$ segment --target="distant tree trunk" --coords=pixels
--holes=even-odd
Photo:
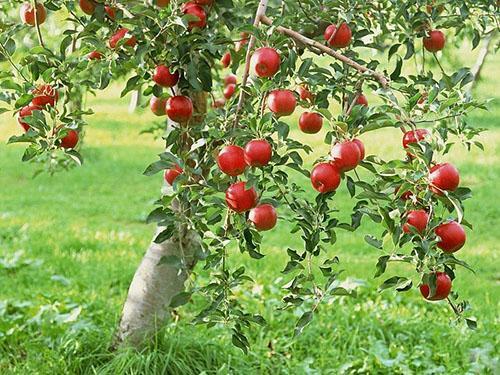
[[[134,113],[138,106],[139,107],[141,105],[142,99],[142,92],[141,94],[142,88],[140,87],[139,89],[132,91],[132,93],[129,104],[129,110],[128,108],[129,113]]]
[[[470,93],[474,89],[477,84],[480,77],[481,72],[486,60],[487,56],[489,53],[491,44],[493,40],[496,33],[493,32],[486,36],[484,40],[478,56],[474,65],[471,69],[471,71],[473,78],[469,91]]]
[[[176,235],[161,244],[151,243],[133,277],[123,309],[115,341],[114,346],[125,344],[135,347],[139,347],[161,327],[168,316],[170,303],[173,297],[184,290],[184,284],[196,263],[194,255],[200,244],[200,237],[193,231],[189,230],[181,225]],[[194,111],[197,115],[193,117],[192,121],[201,122],[207,110],[207,93],[191,93],[190,96],[193,102]],[[184,257],[185,263],[189,265],[189,270],[181,272],[176,268],[167,264],[158,265],[160,258],[172,255],[179,257]],[[153,239],[165,228],[158,227]],[[177,207],[174,200],[173,206],[174,212]]]

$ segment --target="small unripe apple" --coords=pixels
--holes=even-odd
[[[245,162],[250,166],[257,167],[261,167],[267,165],[271,159],[272,155],[272,148],[270,144],[266,140],[262,139],[255,139],[247,143],[244,150],[244,154]]]
[[[424,210],[410,210],[406,215],[406,222],[403,226],[403,230],[406,234],[411,232],[411,227],[414,227],[418,232],[422,234],[425,230],[429,221],[429,217],[428,213]]]
[[[18,116],[18,122],[23,129],[27,132],[30,128],[29,124],[22,120],[24,118],[32,115],[34,110],[41,110],[43,109],[39,106],[35,106],[37,105],[30,104],[30,105],[24,107],[19,111]]]
[[[236,85],[234,84],[230,84],[226,85],[223,91],[223,96],[224,94],[225,99],[230,99],[233,95],[234,94],[236,89]]]
[[[217,163],[221,171],[226,174],[230,176],[236,176],[242,174],[246,170],[247,166],[244,155],[244,150],[240,146],[234,145],[229,145],[222,148],[217,157]]]
[[[331,47],[338,48],[343,48],[348,46],[351,42],[352,37],[352,33],[350,27],[346,23],[342,23],[338,29],[338,31],[336,25],[332,24],[328,26],[325,30],[324,35],[324,39],[328,42]]]
[[[173,96],[168,99],[166,105],[166,111],[167,115],[172,121],[180,123],[184,123],[190,120],[192,116],[193,112],[193,107],[191,99],[188,97],[179,95],[177,96]]]
[[[46,84],[44,85],[40,85],[33,90],[32,93],[34,96],[31,103],[32,105],[44,107],[45,106],[54,106],[57,101],[59,97],[58,91],[50,85]]]
[[[224,86],[226,86],[230,84],[235,84],[237,83],[237,79],[236,75],[232,74],[228,74],[224,79]]]
[[[162,8],[163,8],[169,5],[170,1],[171,0],[154,0],[154,3],[157,7]]]
[[[313,134],[318,133],[321,129],[323,124],[323,120],[322,116],[318,113],[312,112],[303,112],[299,119],[299,128],[305,133],[309,134]]]
[[[109,45],[112,49],[116,48],[117,45],[119,41],[125,37],[129,31],[127,28],[120,28],[110,37],[109,41]],[[137,43],[137,40],[135,36],[131,35],[127,40],[125,43],[125,45],[133,48]]]
[[[340,174],[336,167],[329,163],[318,163],[313,169],[310,176],[311,182],[314,189],[321,193],[326,193],[334,191],[338,188],[341,179]]]
[[[102,59],[103,55],[101,52],[97,51],[91,51],[87,56],[88,60],[98,60]]]
[[[35,19],[35,10],[32,4],[26,2],[21,6],[20,11],[20,16],[23,23],[32,26],[36,26]],[[46,9],[43,4],[37,3],[36,11],[37,15],[36,20],[37,18],[38,26],[44,23],[46,19],[47,14]]]
[[[294,112],[296,105],[296,100],[295,96],[293,92],[289,90],[273,90],[268,97],[267,103],[270,110],[277,116],[286,116],[291,114]]]
[[[445,45],[445,36],[443,32],[439,30],[431,30],[428,34],[428,36],[423,37],[423,44],[426,50],[430,52],[435,52],[439,51],[443,49]]]
[[[115,20],[116,16],[116,14],[117,8],[110,6],[105,6],[105,11],[111,20]]]
[[[60,147],[67,149],[71,149],[75,147],[78,143],[79,139],[79,133],[75,130],[72,129],[67,132],[67,135],[60,139]]]
[[[82,11],[88,15],[93,15],[95,11],[96,7],[96,2],[92,0],[79,0],[79,4]]]
[[[171,186],[173,185],[175,180],[179,175],[183,173],[183,169],[177,164],[175,164],[174,168],[166,169],[164,173],[164,180]]]
[[[313,94],[311,93],[306,85],[301,85],[297,87],[297,89],[300,99],[304,101],[308,100],[312,102],[313,100]]]
[[[261,204],[250,210],[249,216],[249,220],[254,224],[255,228],[259,231],[266,231],[272,229],[276,225],[277,219],[277,214],[275,208],[270,204]]]
[[[353,139],[352,142],[357,145],[360,153],[360,161],[362,161],[364,159],[365,155],[365,147],[362,141],[358,139]]]
[[[356,103],[357,105],[368,106],[368,102],[366,96],[360,93],[356,100]]]
[[[245,187],[245,182],[238,182],[229,186],[225,194],[226,202],[229,208],[236,212],[241,213],[248,211],[256,205],[258,197],[254,187],[247,189]]]
[[[408,148],[408,145],[413,143],[417,143],[423,140],[430,135],[429,131],[426,129],[415,129],[417,130],[412,130],[405,132],[403,136],[402,143],[404,148]]]
[[[435,230],[435,234],[440,237],[440,242],[437,243],[437,246],[445,252],[448,253],[453,253],[457,251],[462,248],[465,243],[466,239],[466,234],[464,229],[458,222],[454,221],[449,222],[438,225]]]
[[[423,297],[429,300],[433,301],[442,300],[447,298],[451,290],[452,286],[452,282],[450,277],[446,273],[442,272],[436,272],[436,289],[433,295],[430,297],[430,287],[426,284],[422,284],[420,287],[420,291]]]
[[[450,163],[440,163],[442,164],[437,164],[430,169],[429,180],[431,185],[431,189],[435,194],[441,195],[443,190],[450,191],[454,191],[459,185],[460,179],[458,170]]]
[[[231,63],[231,56],[230,52],[226,52],[221,59],[221,63],[224,68],[227,68]]]
[[[166,105],[167,99],[163,98],[159,98],[155,96],[152,96],[150,100],[150,108],[153,113],[157,116],[164,116],[166,113]]]
[[[354,169],[359,163],[361,159],[361,154],[360,150],[358,146],[355,142],[351,141],[343,141],[345,142],[338,143],[334,145],[331,151],[331,155],[333,159],[332,163],[342,172],[348,171]]]
[[[276,50],[270,47],[263,47],[258,49],[252,54],[251,61],[251,68],[255,75],[262,78],[265,77],[271,77],[279,70],[280,66],[280,55],[276,51]]]
[[[155,69],[153,75],[153,81],[160,86],[165,87],[172,87],[176,85],[179,79],[179,75],[178,71],[170,72],[170,68],[164,65],[158,65]]]
[[[196,27],[201,29],[206,26],[206,20],[207,16],[205,10],[200,6],[191,0],[190,2],[184,3],[181,8],[184,14],[190,15],[195,17],[199,20],[192,21],[188,21],[188,29],[191,30]]]

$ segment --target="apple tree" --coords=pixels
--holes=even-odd
[[[466,114],[486,106],[466,92],[474,77],[468,68],[449,69],[443,51],[468,45],[475,49],[481,39],[498,31],[497,1],[436,0],[318,1],[195,0],[186,2],[174,0],[33,0],[27,1],[7,0],[0,3],[0,60],[3,68],[0,77],[2,112],[15,113],[22,130],[8,142],[26,144],[23,161],[40,163],[41,170],[51,173],[83,163],[83,132],[93,112],[82,99],[86,93],[95,93],[108,87],[112,81],[125,82],[121,96],[139,88],[150,101],[151,112],[165,119],[149,129],[165,140],[165,150],[145,170],[146,175],[164,174],[165,186],[147,220],[158,224],[154,238],[132,280],[117,333],[117,341],[139,345],[170,311],[196,298],[205,306],[195,317],[195,323],[209,325],[226,324],[232,332],[232,342],[246,352],[249,344],[246,334],[249,326],[266,323],[237,293],[254,282],[243,267],[232,268],[227,260],[236,249],[259,262],[266,256],[260,244],[267,231],[287,220],[292,226],[292,235],[302,239],[302,247],[286,249],[288,259],[280,272],[284,279],[282,309],[299,309],[302,315],[294,325],[296,335],[312,322],[320,304],[344,296],[354,296],[354,291],[342,287],[339,278],[341,271],[335,249],[338,231],[355,232],[364,219],[378,223],[379,231],[365,237],[366,242],[380,252],[374,277],[381,277],[392,262],[409,263],[414,271],[382,280],[379,289],[407,292],[417,287],[426,300],[446,300],[454,313],[473,328],[476,322],[452,285],[459,267],[471,268],[456,255],[466,242],[466,228],[472,228],[464,213],[463,201],[471,197],[471,191],[460,183],[460,174],[447,154],[455,147],[483,147],[476,139],[481,130],[470,126]],[[359,136],[388,127],[401,129],[401,158],[389,161],[365,148]],[[323,156],[289,131],[293,127],[322,138],[332,151]],[[353,205],[349,222],[342,220],[336,208],[336,191],[345,184]],[[299,105],[306,109],[296,125],[286,120]],[[311,168],[302,160],[307,153],[317,160]]]

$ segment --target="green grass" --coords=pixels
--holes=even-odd
[[[500,136],[498,94],[489,112],[477,112],[470,118],[475,125],[490,128],[482,137],[487,150],[467,152],[457,147],[446,157],[459,167],[464,185],[473,188],[474,198],[466,202],[466,215],[475,228],[468,232],[467,246],[458,254],[476,269],[476,275],[460,268],[454,287],[471,303],[480,323],[477,332],[452,324],[453,316],[444,303],[424,303],[416,289],[404,294],[376,293],[376,287],[380,280],[373,280],[374,266],[379,254],[363,241],[364,234],[381,231],[367,221],[355,234],[341,232],[332,251],[340,257],[345,278],[365,281],[356,299],[341,299],[320,307],[320,313],[302,335],[293,340],[293,324],[298,316],[291,312],[275,312],[281,296],[278,269],[284,268],[286,246],[300,246],[300,239],[289,235],[289,225],[282,220],[275,230],[266,234],[263,246],[266,261],[255,261],[237,253],[231,254],[231,263],[246,265],[257,286],[247,292],[241,291],[241,298],[266,317],[269,326],[251,331],[252,352],[246,355],[232,346],[228,332],[223,326],[210,329],[190,326],[190,318],[200,307],[198,302],[179,309],[180,321],[165,326],[144,352],[108,350],[130,280],[153,233],[153,228],[143,222],[159,193],[162,177],[144,178],[142,171],[161,149],[161,143],[136,134],[154,119],[147,111],[129,115],[126,111],[126,101],[117,99],[116,86],[96,98],[89,99],[97,114],[90,118],[84,153],[86,160],[84,166],[52,177],[42,175],[32,179],[35,166],[21,164],[22,147],[0,145],[0,374],[94,373],[105,374],[292,373],[296,374],[381,373],[492,373],[498,370],[498,310],[500,298],[497,245],[499,241],[500,209],[497,202],[500,179]],[[384,130],[364,137],[368,152],[388,158],[401,157],[400,134],[394,130]],[[499,83],[495,68],[500,60],[496,58],[489,61],[478,94],[482,97],[492,96]],[[13,119],[4,114],[0,128],[0,140],[20,131]],[[339,209],[347,214],[352,205],[344,186],[334,200]],[[328,152],[320,136],[300,136],[316,150],[315,156]],[[391,267],[389,273],[397,271],[413,274],[410,268]],[[297,115],[289,123],[296,124]]]

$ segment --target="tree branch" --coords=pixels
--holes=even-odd
[[[45,48],[45,47],[42,36],[39,23],[38,20],[37,5],[37,0],[33,0],[34,16],[35,26],[37,33],[38,39],[41,46]]]
[[[387,88],[389,84],[389,81],[387,77],[381,73],[372,70],[358,63],[338,52],[318,42],[308,38],[301,34],[293,30],[278,25],[275,29],[279,32],[284,34],[299,42],[304,44],[309,47],[312,47],[341,61],[352,67],[361,73],[366,73],[372,76],[377,81],[378,81],[383,88]],[[262,15],[260,20],[264,24],[270,26],[273,24],[272,20],[264,15]]]

